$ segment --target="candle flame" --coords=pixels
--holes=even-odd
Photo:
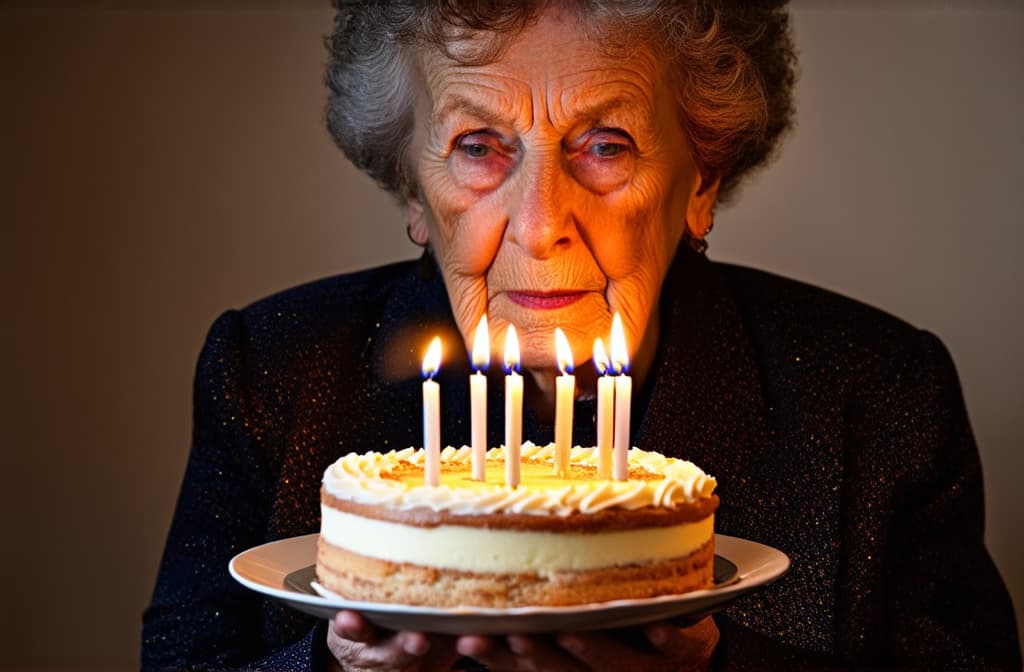
[[[594,365],[600,375],[608,374],[609,368],[609,361],[603,343],[602,339],[599,337],[595,339],[593,349],[593,359]]]
[[[574,363],[571,348],[565,335],[561,328],[556,328],[555,331],[556,354],[558,362],[558,367],[562,374],[572,373],[574,367]]]
[[[629,357],[625,339],[624,330],[620,315],[617,311],[613,318],[611,332],[611,355],[612,363],[615,373],[621,374],[627,373],[629,369]]]
[[[472,364],[475,371],[486,371],[490,363],[490,342],[487,318],[486,313],[482,315],[475,333],[472,355]]]
[[[519,371],[520,363],[520,353],[517,335],[514,325],[510,324],[506,332],[505,341],[504,364],[506,373],[510,373],[513,371]]]
[[[422,365],[422,373],[425,378],[432,378],[438,371],[440,366],[442,351],[442,346],[440,337],[435,336],[431,342],[424,357]]]

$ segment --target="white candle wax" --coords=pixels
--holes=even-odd
[[[630,417],[632,380],[627,374],[629,363],[628,349],[625,341],[624,330],[620,315],[617,311],[613,317],[611,333],[611,356],[613,368],[619,375],[615,376],[615,408],[613,478],[620,481],[628,481],[628,453],[630,446]]]
[[[571,372],[573,367],[572,352],[567,339],[560,328],[555,328],[556,352],[561,375],[556,378],[555,450],[555,474],[560,477],[565,477],[568,471],[569,455],[572,443],[572,432],[573,410],[575,379]]]
[[[439,384],[431,379],[423,381],[422,389],[423,395],[423,417],[425,460],[424,464],[425,474],[425,482],[432,487],[440,484],[440,447]]]
[[[482,315],[475,333],[471,358],[473,367],[476,373],[470,375],[471,417],[471,447],[472,479],[478,481],[485,481],[485,467],[487,444],[487,381],[482,372],[488,367],[490,359],[490,341],[486,314]]]
[[[555,474],[563,478],[567,473],[572,439],[573,401],[575,382],[575,376],[568,374],[563,374],[557,377],[556,384],[555,454]]]
[[[598,479],[610,479],[612,475],[612,462],[614,405],[614,380],[608,375],[610,364],[601,338],[596,338],[593,347],[593,362],[599,377],[597,384],[597,425]]]
[[[615,410],[614,443],[613,451],[614,455],[613,476],[615,480],[624,481],[628,480],[628,454],[630,439],[631,380],[630,376],[622,374],[615,377]]]
[[[514,488],[518,487],[520,480],[520,472],[522,433],[522,415],[523,381],[522,376],[512,370],[505,378],[505,482],[507,487]]]
[[[422,385],[423,407],[423,435],[425,456],[424,465],[424,472],[425,482],[432,487],[440,484],[440,397],[439,384],[432,379],[439,369],[441,357],[441,338],[435,337],[432,341],[424,358],[422,368],[425,379]]]
[[[614,413],[614,379],[610,376],[605,375],[598,378],[597,387],[597,436],[598,458],[598,478],[607,479],[612,478],[613,425]]]
[[[470,376],[471,405],[472,463],[472,479],[478,481],[485,481],[486,440],[486,416],[487,382],[486,377],[479,371]]]

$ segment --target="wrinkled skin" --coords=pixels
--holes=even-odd
[[[392,632],[375,628],[357,613],[350,611],[339,611],[330,622],[327,639],[328,650],[335,660],[329,661],[329,672],[431,672],[450,669],[460,657],[453,637],[412,632]]]
[[[710,225],[718,183],[704,184],[691,155],[671,69],[642,48],[625,57],[602,49],[571,21],[550,9],[520,35],[496,63],[465,67],[432,49],[420,55],[421,82],[415,132],[409,156],[419,193],[408,205],[412,237],[430,245],[442,271],[458,326],[468,345],[485,310],[491,325],[492,355],[501,362],[506,326],[516,325],[524,363],[539,391],[542,407],[552,400],[555,362],[553,329],[560,325],[568,336],[577,366],[590,359],[595,336],[603,337],[607,346],[612,314],[621,312],[635,377],[642,379],[653,358],[657,335],[657,306],[661,285],[686,226],[699,239]]]

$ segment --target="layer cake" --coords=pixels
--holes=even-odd
[[[598,479],[596,450],[576,447],[571,451],[569,468],[564,478],[554,475],[554,445],[536,446],[528,442],[521,447],[521,484],[515,489],[504,486],[504,450],[499,447],[487,452],[485,482],[471,480],[471,448],[445,448],[441,454],[441,484],[434,488],[423,484],[423,449],[346,455],[326,469],[321,490],[322,521],[316,567],[318,581],[327,589],[353,600],[447,607],[474,606],[505,608],[521,606],[555,606],[652,597],[711,587],[713,580],[715,481],[692,463],[633,448],[629,452],[629,481]]]

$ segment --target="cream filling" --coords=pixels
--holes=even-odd
[[[323,505],[321,535],[330,544],[358,554],[392,562],[476,572],[508,573],[587,570],[667,560],[682,557],[699,550],[713,536],[713,515],[699,521],[675,526],[585,534],[504,530],[452,525],[432,527],[416,527],[349,514]]]

